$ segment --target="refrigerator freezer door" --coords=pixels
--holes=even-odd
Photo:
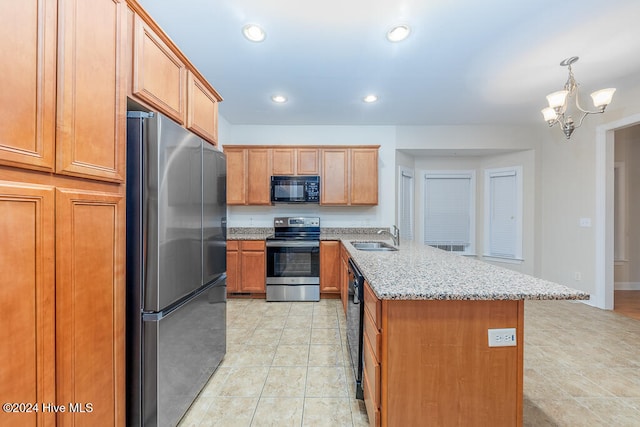
[[[224,154],[215,149],[207,143],[203,141],[203,284],[207,284],[226,272],[226,216],[227,212],[226,197],[226,159]]]
[[[148,312],[161,311],[176,301],[202,286],[202,182],[201,139],[162,115],[157,114],[151,119],[146,120],[144,129],[142,179],[144,188],[143,213],[146,224],[146,250],[143,311]]]
[[[175,426],[184,414],[220,363],[226,351],[226,276],[223,275],[218,281],[205,288],[186,302],[167,314],[147,315],[143,317],[143,358],[142,377],[143,381],[142,426]]]

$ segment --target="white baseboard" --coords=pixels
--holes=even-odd
[[[639,290],[640,292],[640,282],[616,282],[614,285],[614,290]]]

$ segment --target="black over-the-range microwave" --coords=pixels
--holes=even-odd
[[[271,176],[271,203],[319,203],[320,187],[320,180],[319,176]]]

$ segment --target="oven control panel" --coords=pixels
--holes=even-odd
[[[275,217],[274,220],[274,228],[287,227],[320,227],[320,217]]]

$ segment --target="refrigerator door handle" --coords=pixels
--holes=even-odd
[[[207,291],[214,287],[226,284],[226,280],[227,276],[224,272],[215,282],[208,284],[197,291],[193,293],[181,300],[179,302],[160,312],[154,312],[142,313],[142,321],[159,321],[168,316],[175,311],[188,304],[193,300],[199,297],[202,293]]]

